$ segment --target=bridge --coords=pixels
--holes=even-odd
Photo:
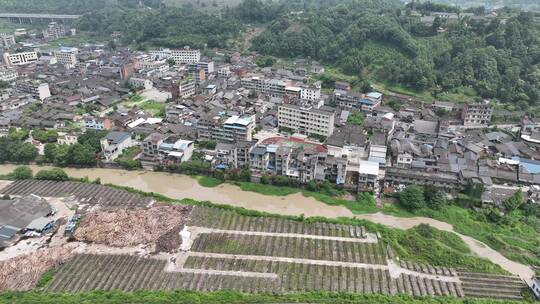
[[[0,13],[0,19],[9,19],[9,21],[22,24],[24,23],[28,23],[32,24],[34,20],[43,22],[44,21],[59,21],[64,22],[68,20],[73,20],[82,17],[82,15],[69,15],[47,14],[38,14],[16,13]]]

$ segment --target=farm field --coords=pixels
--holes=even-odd
[[[402,260],[394,254],[391,246],[383,241],[375,225],[367,229],[359,224],[338,224],[315,219],[291,218],[260,214],[186,200],[195,206],[167,205],[128,191],[90,183],[39,181],[17,181],[7,185],[0,193],[14,195],[36,194],[45,197],[72,197],[79,202],[79,207],[90,204],[99,211],[82,208],[78,211],[82,217],[79,228],[71,239],[64,242],[73,248],[72,258],[56,263],[52,270],[40,269],[40,273],[32,273],[34,278],[40,274],[47,279],[36,280],[44,292],[73,293],[98,291],[116,291],[131,292],[143,290],[158,291],[189,290],[203,292],[230,290],[255,294],[283,294],[322,291],[337,293],[377,294],[390,296],[407,295],[416,297],[441,296],[458,298],[469,297],[483,297],[510,300],[522,300],[521,291],[525,285],[522,280],[515,276],[475,273],[469,270],[420,264]],[[14,272],[23,265],[15,265]]]

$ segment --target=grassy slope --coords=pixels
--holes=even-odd
[[[224,291],[204,293],[193,291],[176,291],[172,292],[158,291],[140,291],[132,293],[125,293],[117,291],[109,292],[94,291],[85,293],[67,294],[60,294],[33,292],[12,292],[0,294],[0,302],[5,303],[107,303],[146,303],[150,304],[157,303],[212,304],[224,304],[279,303],[304,303],[359,304],[440,304],[444,303],[451,304],[483,304],[494,303],[493,300],[446,298],[436,298],[430,297],[420,298],[403,295],[397,296],[389,296],[373,294],[357,294],[318,292],[302,293],[294,293],[281,295],[273,294],[247,294],[231,291]],[[499,301],[498,303],[519,303]]]

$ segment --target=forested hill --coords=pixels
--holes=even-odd
[[[254,50],[261,53],[281,57],[299,57],[310,58],[335,65],[348,74],[372,81],[395,84],[405,88],[431,92],[435,95],[445,92],[498,99],[505,102],[509,102],[523,109],[540,103],[540,26],[532,13],[519,13],[507,14],[503,17],[481,19],[468,17],[450,22],[436,18],[433,24],[426,24],[407,7],[393,8],[384,3],[378,8],[363,7],[354,1],[347,3],[308,11],[299,15],[281,15],[271,22],[264,33],[252,41]]]
[[[471,7],[486,6],[492,8],[509,7],[524,10],[531,10],[540,11],[540,1],[536,0],[434,0],[434,2],[443,4],[459,6],[465,8]]]
[[[0,0],[0,12],[33,13],[44,13],[67,14],[82,14],[90,12],[94,12],[107,7],[115,7],[127,9],[132,8],[137,8],[140,0]],[[147,7],[156,8],[161,5],[161,0],[143,0],[142,4]]]

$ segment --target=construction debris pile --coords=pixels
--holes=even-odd
[[[173,251],[179,249],[181,242],[181,238],[179,234],[187,220],[193,207],[176,205],[174,206],[158,206],[148,209],[119,209],[112,211],[104,211],[92,212],[85,215],[81,221],[80,225],[75,232],[74,238],[79,241],[94,243],[117,247],[122,247],[133,246],[143,244],[155,244],[157,251]]]
[[[0,261],[0,292],[9,290],[16,291],[27,291],[35,288],[38,281],[43,274],[48,270],[64,263],[74,255],[73,246],[67,245],[65,246],[39,250],[31,254],[23,255],[4,261]]]

